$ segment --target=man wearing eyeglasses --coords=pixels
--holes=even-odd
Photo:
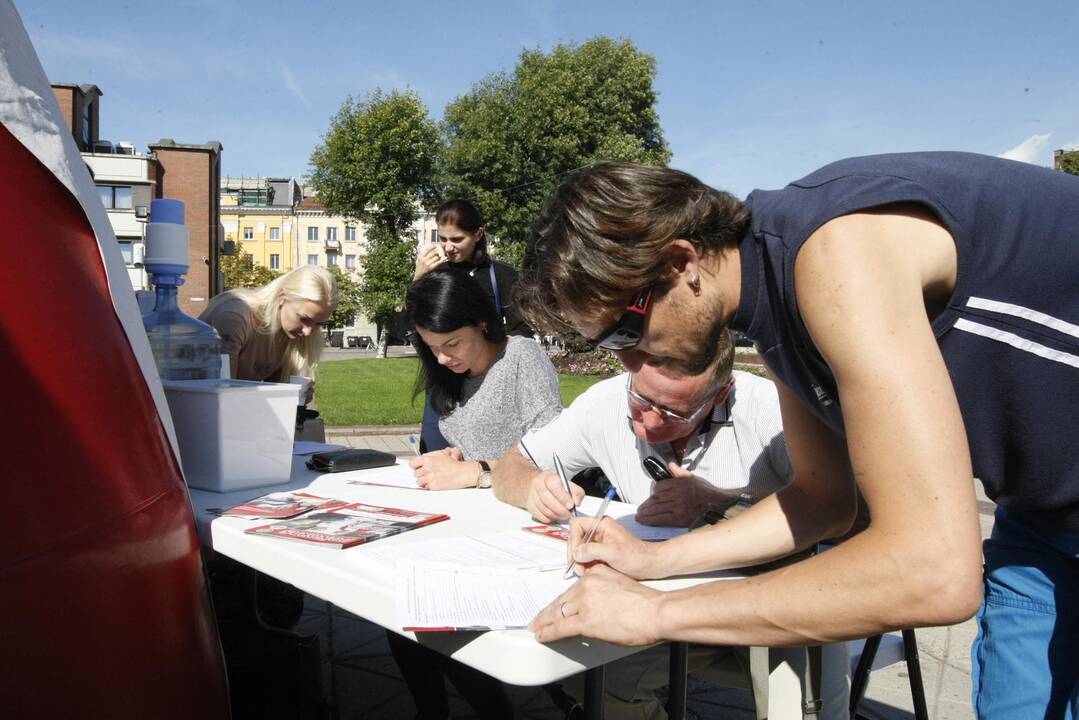
[[[500,500],[525,508],[540,522],[564,520],[585,494],[581,487],[571,483],[571,498],[553,469],[552,456],[557,453],[570,478],[588,467],[599,467],[617,490],[622,501],[639,505],[637,520],[646,525],[688,528],[714,508],[723,509],[741,500],[750,501],[765,497],[789,482],[790,470],[783,439],[776,392],[772,382],[743,372],[733,372],[734,344],[727,334],[713,363],[696,376],[672,376],[655,367],[644,366],[636,373],[626,373],[593,385],[547,426],[532,431],[498,463],[492,478],[494,492]],[[646,458],[660,459],[659,468],[674,476],[678,482],[656,481],[643,464]]]
[[[746,506],[783,488],[790,481],[790,465],[784,444],[776,389],[771,381],[733,369],[734,343],[731,334],[723,333],[713,362],[696,376],[676,376],[649,365],[593,385],[547,426],[531,431],[494,466],[492,487],[499,500],[525,508],[539,521],[552,522],[565,519],[586,493],[572,482],[568,494],[553,467],[552,457],[557,454],[569,478],[589,467],[600,467],[623,501],[639,505],[636,519],[644,525],[683,528],[717,521],[735,504]],[[608,717],[654,719],[666,716],[654,692],[668,682],[668,650],[661,645],[607,666],[604,709]],[[772,718],[800,718],[805,651],[789,649],[770,652],[771,679],[755,678],[756,682],[767,685]],[[746,649],[692,646],[689,671],[726,685],[744,685]],[[846,650],[838,645],[826,651],[822,694],[826,718],[847,717]],[[569,694],[579,697],[583,687],[577,678],[566,683]]]
[[[578,546],[579,527],[570,539],[584,578],[538,615],[531,626],[541,642],[579,634],[627,644],[673,639],[722,644],[777,644],[864,637],[899,628],[957,623],[981,608],[972,656],[973,706],[978,717],[1076,717],[1079,704],[1079,454],[1079,178],[1032,165],[971,154],[939,152],[869,156],[838,161],[776,191],[753,191],[744,203],[677,170],[604,162],[574,174],[553,194],[539,222],[519,291],[527,311],[545,327],[568,322],[586,337],[615,350],[630,370],[647,363],[691,375],[710,362],[719,333],[730,327],[750,337],[777,380],[786,438],[796,476],[790,485],[718,528],[648,547],[625,535],[614,522],[602,522],[593,542]],[[868,506],[870,526],[832,551],[751,580],[708,584],[657,594],[631,580],[728,567],[786,554],[851,526],[859,489]],[[973,484],[976,476],[997,505],[994,529],[983,554]]]

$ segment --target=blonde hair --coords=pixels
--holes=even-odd
[[[208,312],[223,298],[230,296],[240,298],[252,309],[257,323],[256,328],[259,333],[273,335],[275,348],[280,338],[286,337],[286,343],[282,349],[282,361],[278,381],[287,382],[292,375],[312,376],[322,351],[323,339],[321,332],[312,332],[309,336],[294,339],[283,335],[280,320],[280,309],[284,301],[310,301],[327,308],[331,314],[338,304],[338,292],[332,274],[324,268],[313,265],[302,265],[276,278],[265,286],[257,288],[239,288],[215,297],[207,307]]]

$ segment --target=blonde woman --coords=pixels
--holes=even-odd
[[[230,290],[215,297],[198,319],[215,327],[221,337],[223,351],[229,355],[232,377],[246,380],[288,382],[291,375],[311,376],[320,356],[323,342],[319,327],[327,321],[336,307],[338,296],[333,277],[326,269],[311,265],[304,265],[284,274],[261,288],[243,288]],[[313,383],[308,392],[307,402],[313,392]]]

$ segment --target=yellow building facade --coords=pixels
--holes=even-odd
[[[297,266],[299,256],[298,245],[299,233],[296,221],[296,208],[302,198],[302,191],[295,179],[226,177],[222,181],[220,211],[225,240],[243,244],[240,252],[249,262],[279,272],[287,272]]]

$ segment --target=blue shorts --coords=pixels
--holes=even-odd
[[[991,538],[985,542],[985,597],[977,617],[978,633],[972,649],[973,707],[977,718],[1037,718],[1079,720],[1079,532],[1045,530],[1018,513],[998,508]]]

